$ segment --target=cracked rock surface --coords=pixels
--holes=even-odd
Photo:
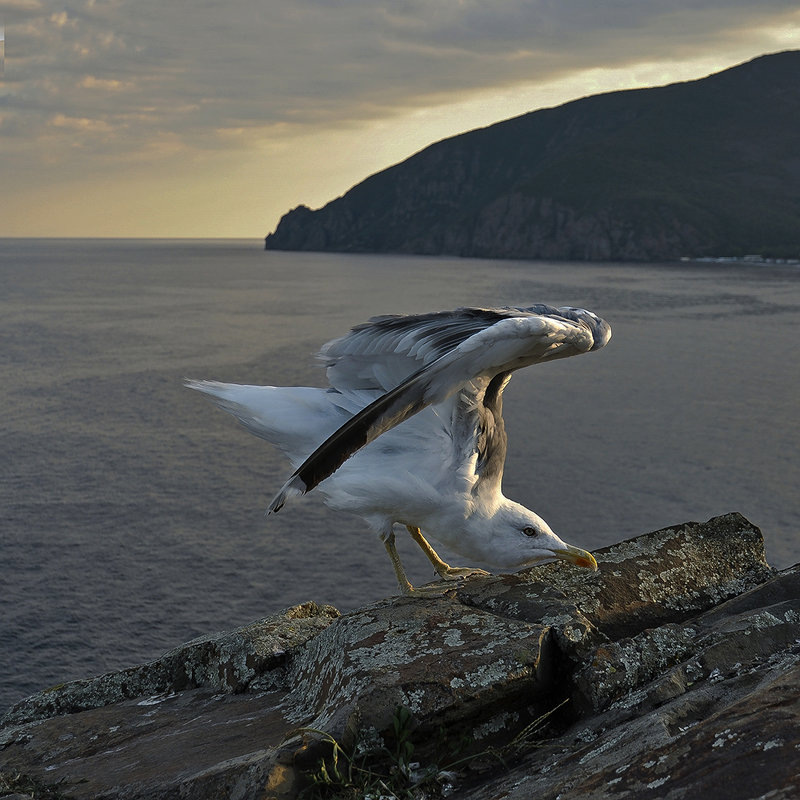
[[[776,574],[766,563],[761,532],[738,513],[646,534],[596,552],[598,573],[556,563],[513,575],[477,577],[458,584],[440,584],[415,596],[390,598],[342,616],[332,607],[306,603],[234,631],[202,637],[144,665],[40,692],[11,709],[0,722],[0,769],[21,771],[60,786],[75,798],[277,798],[298,796],[304,773],[321,752],[298,728],[314,728],[349,744],[357,731],[387,732],[398,705],[410,710],[419,757],[426,758],[426,742],[436,735],[471,741],[476,751],[504,747],[534,719],[561,705],[559,722],[544,741],[514,757],[501,772],[463,766],[454,796],[469,798],[775,798],[800,797],[800,566]]]

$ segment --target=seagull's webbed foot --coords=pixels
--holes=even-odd
[[[485,576],[491,574],[481,569],[466,567],[452,567],[441,559],[422,534],[419,528],[407,525],[407,529],[409,533],[425,554],[433,566],[440,578],[446,581],[455,581],[464,578],[475,576]]]
[[[444,580],[449,581],[453,581],[468,577],[481,576],[487,576],[491,574],[484,570],[478,568],[462,567],[452,567],[442,561],[443,569],[436,568],[437,574]]]

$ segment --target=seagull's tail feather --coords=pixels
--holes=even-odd
[[[320,388],[259,386],[231,384],[214,381],[185,379],[185,386],[208,396],[218,407],[234,416],[249,432],[275,445],[287,456],[294,467],[298,466],[316,446],[338,428],[349,413],[333,403],[331,399],[340,397]],[[312,488],[307,481],[295,474],[289,480],[270,505],[267,513],[279,511],[289,497],[304,494]]]
[[[306,484],[299,475],[295,474],[287,481],[272,501],[268,507],[267,514],[276,513],[281,509],[289,498],[304,495],[307,490]]]
[[[217,406],[236,417],[239,422],[252,433],[280,447],[295,462],[302,459],[297,452],[307,452],[310,446],[308,439],[313,443],[320,436],[313,433],[313,419],[319,419],[320,412],[330,412],[330,403],[320,403],[321,390],[302,387],[245,386],[206,380],[184,379],[185,386],[208,395]],[[305,482],[296,473],[285,484],[269,505],[267,513],[277,513],[289,498],[305,494],[307,490]],[[316,415],[297,414],[304,409],[316,411]]]
[[[341,412],[333,406],[323,389],[304,387],[282,387],[229,384],[215,381],[185,379],[185,386],[204,393],[220,408],[234,416],[249,432],[267,441],[281,449],[295,465],[304,459],[306,454],[341,424]]]
[[[188,388],[204,393],[221,409],[231,414],[249,431],[255,435],[270,441],[274,440],[269,427],[265,422],[264,408],[256,410],[254,406],[257,399],[254,389],[265,390],[273,387],[249,387],[209,380],[184,379],[184,385]],[[262,407],[265,401],[259,397]]]

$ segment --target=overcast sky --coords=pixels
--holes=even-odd
[[[5,67],[0,90],[0,236],[262,236],[274,228],[281,214],[301,202],[317,208],[368,175],[404,158],[435,140],[529,111],[607,90],[657,85],[700,77],[766,53],[800,48],[800,9],[796,0],[359,0],[80,0],[62,4],[52,0],[0,0],[0,24],[5,30]]]

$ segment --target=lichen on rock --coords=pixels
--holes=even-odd
[[[0,724],[0,750],[5,767],[64,781],[75,798],[242,798],[295,798],[331,740],[348,747],[359,741],[392,742],[392,721],[402,707],[420,759],[439,764],[435,745],[471,742],[447,782],[465,781],[459,796],[473,800],[505,795],[509,800],[558,795],[564,799],[655,796],[740,798],[761,796],[733,791],[753,784],[746,771],[764,776],[761,794],[787,799],[800,742],[800,566],[777,574],[766,563],[760,531],[739,514],[728,514],[710,521],[670,527],[598,551],[596,574],[555,563],[520,573],[433,585],[418,596],[390,598],[347,614],[309,602],[233,631],[200,637],[147,664],[39,693],[12,708]],[[512,771],[494,775],[482,753],[502,754]],[[542,719],[550,725],[548,739],[532,745]],[[733,756],[737,786],[722,780]],[[691,772],[689,754],[703,763]]]

